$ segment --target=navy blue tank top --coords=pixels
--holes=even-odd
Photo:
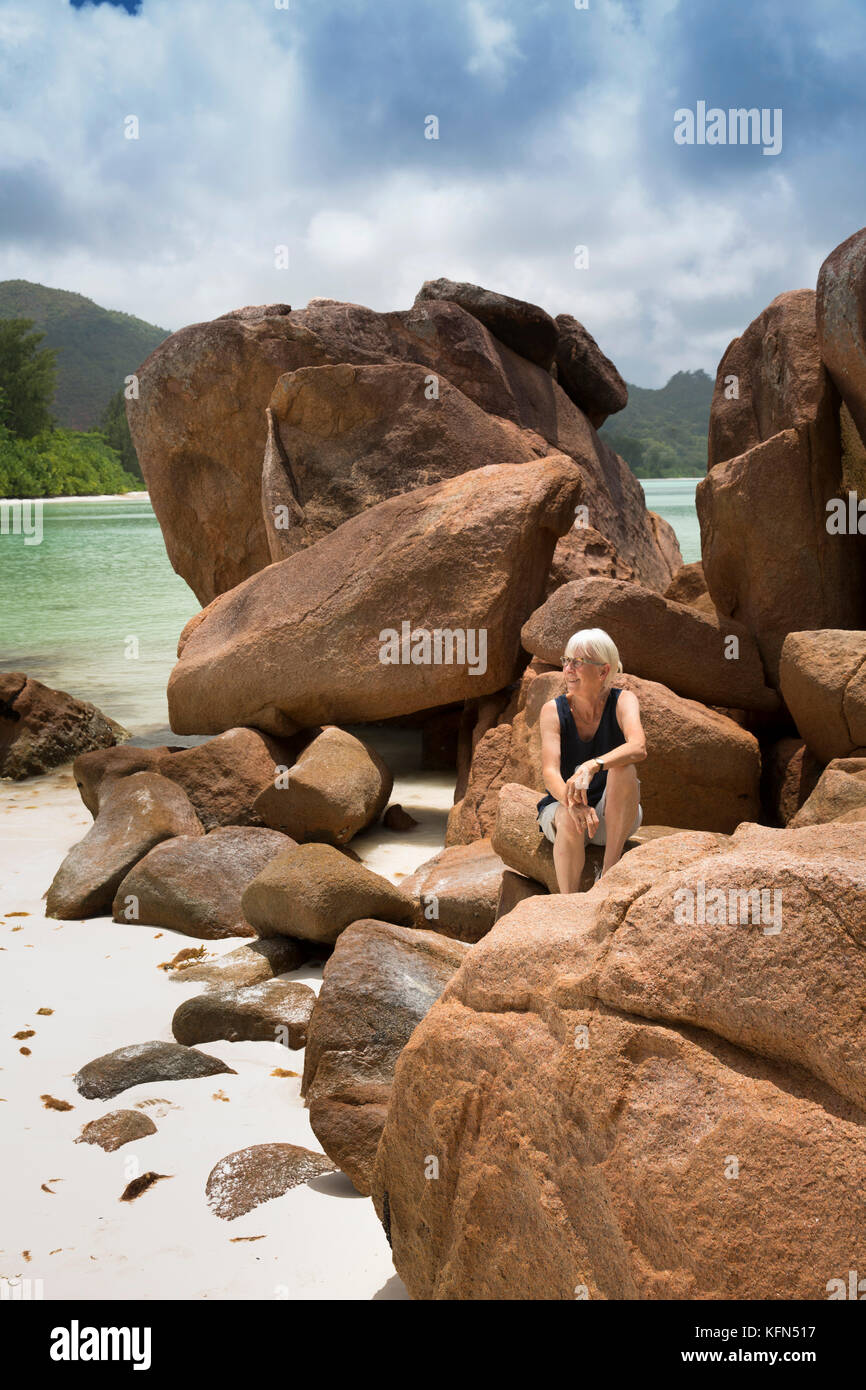
[[[555,701],[559,717],[560,733],[560,775],[565,782],[582,763],[612,750],[627,741],[616,719],[616,708],[620,693],[619,687],[610,689],[597,730],[589,741],[580,739],[566,693],[559,695]],[[606,785],[607,771],[603,769],[592,777],[587,792],[587,802],[594,807],[598,805]],[[538,812],[558,799],[548,792],[538,804]]]

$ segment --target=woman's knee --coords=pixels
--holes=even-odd
[[[638,778],[635,764],[629,764],[623,767],[608,768],[607,782],[608,798],[612,792],[629,792],[638,788]]]
[[[561,836],[570,843],[582,844],[584,840],[584,830],[577,823],[567,808],[561,805],[556,812],[554,821],[557,839]]]

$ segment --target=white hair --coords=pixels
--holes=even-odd
[[[599,627],[580,630],[572,635],[566,644],[564,656],[570,658],[582,652],[588,659],[601,663],[607,663],[610,667],[604,684],[604,689],[610,688],[616,675],[622,673],[623,667],[616,644],[607,632]]]

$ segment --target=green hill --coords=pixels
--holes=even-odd
[[[660,389],[641,388],[628,384],[629,401],[625,409],[609,419],[599,433],[628,463],[637,477],[644,478],[705,475],[707,466],[707,437],[710,407],[714,384],[713,379],[703,370],[678,372]]]
[[[29,318],[45,335],[41,347],[57,348],[57,386],[52,407],[60,426],[85,431],[97,426],[112,397],[123,384],[124,378],[138,368],[148,354],[167,337],[169,332],[123,312],[104,309],[82,295],[22,280],[0,281],[0,318]]]

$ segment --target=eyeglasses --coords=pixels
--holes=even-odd
[[[577,668],[589,665],[602,666],[607,663],[585,659],[567,658],[563,657],[561,662],[563,670],[570,666]]]

